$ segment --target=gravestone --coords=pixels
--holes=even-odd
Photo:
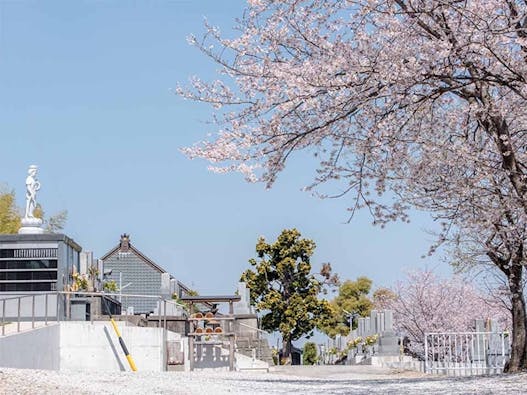
[[[247,286],[245,282],[239,282],[238,285],[237,292],[240,297],[241,298],[239,302],[234,302],[233,306],[234,314],[238,315],[249,314],[253,314],[254,312],[250,302],[250,290]]]
[[[381,356],[392,356],[399,355],[399,340],[393,329],[393,311],[389,310],[372,310],[369,317],[358,319],[358,325],[357,330],[352,332],[351,340],[357,337],[361,337],[363,338],[377,334],[379,336],[378,343],[378,347],[376,347],[376,353]]]
[[[172,297],[170,286],[171,286],[170,282],[171,278],[169,273],[161,273],[161,288],[160,293],[162,298],[165,299],[170,300]]]
[[[381,326],[382,330],[378,332],[380,336],[378,342],[379,346],[378,350],[378,354],[383,356],[394,355],[399,355],[400,349],[398,342],[399,340],[395,333],[393,329],[393,311],[389,310],[382,310],[382,324]]]

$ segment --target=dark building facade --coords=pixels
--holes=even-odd
[[[38,292],[63,291],[73,281],[71,274],[79,269],[79,254],[82,248],[71,239],[63,234],[19,234],[15,235],[0,235],[0,293],[31,293]]]

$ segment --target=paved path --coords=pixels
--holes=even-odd
[[[380,368],[340,366],[317,366],[313,367],[281,367],[272,373],[216,372],[167,372],[159,373],[137,372],[106,373],[102,372],[63,372],[8,369],[0,368],[0,395],[20,394],[172,394],[295,394],[299,395],[310,394],[444,394],[523,394],[527,385],[527,374],[464,378],[443,378],[429,376],[412,372],[399,372]]]

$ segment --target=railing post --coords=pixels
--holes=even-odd
[[[93,324],[94,308],[94,299],[93,295],[91,295],[90,302],[90,323]],[[104,298],[103,294],[101,297],[101,306],[102,304],[102,298]]]
[[[2,332],[2,336],[6,335],[5,334],[5,306],[6,302],[5,299],[2,299]]]
[[[48,323],[48,293],[46,293],[45,296],[45,324],[47,327]]]
[[[161,328],[162,317],[161,314],[161,299],[159,299],[158,302],[158,327]]]
[[[32,297],[32,329],[34,329],[35,325],[35,294],[33,294]]]
[[[164,315],[163,336],[163,342],[162,346],[163,358],[162,357],[163,363],[163,371],[167,371],[167,327],[166,306],[166,301],[167,300],[163,299],[163,309]]]
[[[20,332],[20,324],[21,306],[21,297],[18,297],[18,306],[17,311],[18,309],[17,316],[17,332]]]
[[[57,291],[56,296],[56,319],[58,324],[60,321],[59,311],[60,309],[60,295],[61,295],[59,291]]]
[[[65,317],[67,317],[67,321],[71,321],[71,299],[73,295],[73,294],[68,293],[65,297],[66,298]]]

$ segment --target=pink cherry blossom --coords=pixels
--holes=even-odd
[[[474,331],[475,320],[493,320],[499,325],[501,330],[510,330],[510,311],[504,306],[495,304],[488,300],[490,296],[478,291],[470,282],[458,276],[447,279],[439,277],[429,270],[417,270],[408,273],[405,280],[397,283],[393,290],[395,298],[387,298],[379,308],[394,310],[394,328],[402,335],[407,336],[410,341],[410,347],[414,352],[422,353],[425,333],[460,332]]]
[[[430,252],[447,241],[469,258],[462,265],[491,262],[507,277],[512,301],[513,343],[510,371],[527,367],[527,326],[522,285],[527,218],[527,83],[527,3],[522,0],[250,0],[233,38],[225,38],[217,28],[207,25],[204,39],[191,38],[191,42],[221,67],[218,81],[205,82],[195,77],[188,88],[178,87],[178,93],[189,99],[210,103],[216,111],[217,135],[182,151],[190,157],[208,159],[214,172],[238,171],[250,182],[259,181],[271,186],[290,158],[300,151],[309,151],[317,165],[312,184],[306,188],[321,196],[343,196],[349,200],[350,216],[358,209],[368,209],[375,223],[382,226],[391,221],[409,221],[409,208],[429,211],[440,224],[441,230]]]

